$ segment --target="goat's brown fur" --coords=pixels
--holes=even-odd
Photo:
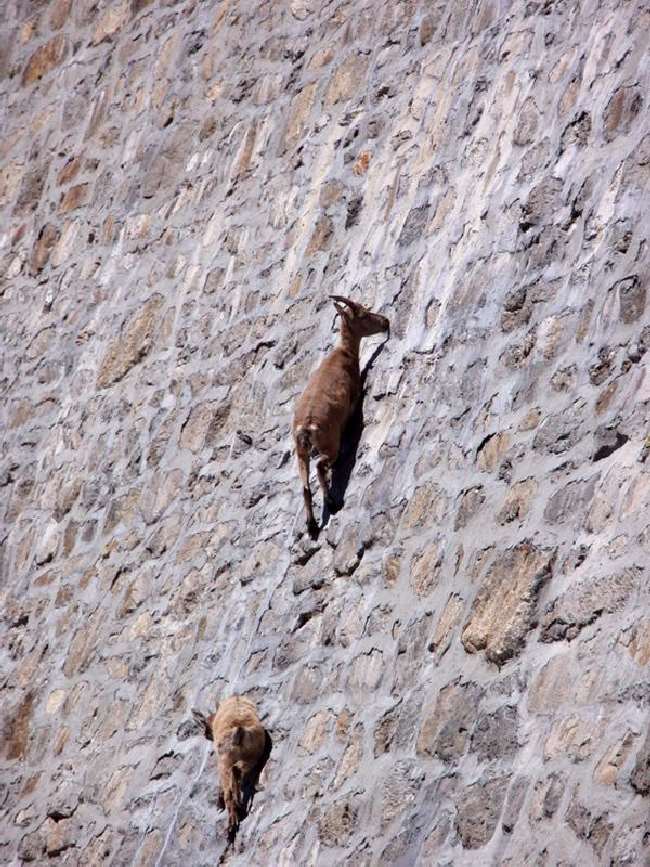
[[[228,809],[228,832],[231,839],[236,833],[243,810],[242,785],[255,774],[263,760],[267,746],[267,734],[259,719],[254,703],[250,699],[240,696],[233,696],[221,702],[215,714],[207,716],[196,710],[192,711],[195,718],[202,726],[206,737],[214,742],[217,755],[218,771],[221,789],[218,800],[219,807]]]
[[[390,330],[387,318],[341,296],[330,296],[341,319],[340,341],[333,351],[326,357],[310,378],[304,392],[297,402],[293,422],[293,433],[300,475],[302,482],[307,524],[310,535],[316,535],[317,525],[314,517],[309,477],[310,457],[317,457],[317,474],[326,504],[332,505],[329,483],[330,472],[339,452],[343,431],[359,400],[362,388],[359,361],[360,340],[364,337]]]

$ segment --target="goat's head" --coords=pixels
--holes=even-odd
[[[337,312],[357,337],[360,338],[383,332],[389,333],[390,325],[389,320],[383,315],[375,313],[358,303],[339,295],[330,295]]]

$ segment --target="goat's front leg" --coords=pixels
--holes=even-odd
[[[324,501],[330,511],[334,511],[335,503],[331,491],[331,471],[332,463],[330,459],[326,457],[320,457],[317,463],[317,469],[318,479],[323,492]]]
[[[298,459],[299,471],[303,486],[303,492],[305,507],[307,529],[312,538],[316,536],[318,531],[318,527],[313,514],[312,497],[309,482],[309,453],[298,453]]]

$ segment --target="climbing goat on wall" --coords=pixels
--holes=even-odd
[[[293,433],[300,475],[302,481],[308,533],[314,537],[318,531],[313,512],[309,475],[310,457],[317,457],[317,472],[326,505],[332,510],[333,505],[329,482],[330,471],[338,455],[343,431],[361,396],[362,384],[359,362],[360,339],[375,334],[389,331],[389,322],[387,318],[339,295],[330,295],[341,318],[340,341],[333,351],[326,357],[310,378],[305,390],[297,402],[293,423]]]
[[[214,742],[217,758],[220,789],[217,802],[220,809],[228,809],[228,838],[232,841],[252,799],[256,783],[272,749],[270,736],[260,722],[254,703],[250,699],[240,696],[233,696],[221,702],[215,714],[207,716],[195,709],[191,710],[195,719],[201,725],[206,738]]]

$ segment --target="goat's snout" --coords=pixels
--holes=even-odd
[[[374,313],[370,316],[372,317],[368,323],[368,334],[386,333],[390,337],[390,324],[389,319],[381,314]]]

